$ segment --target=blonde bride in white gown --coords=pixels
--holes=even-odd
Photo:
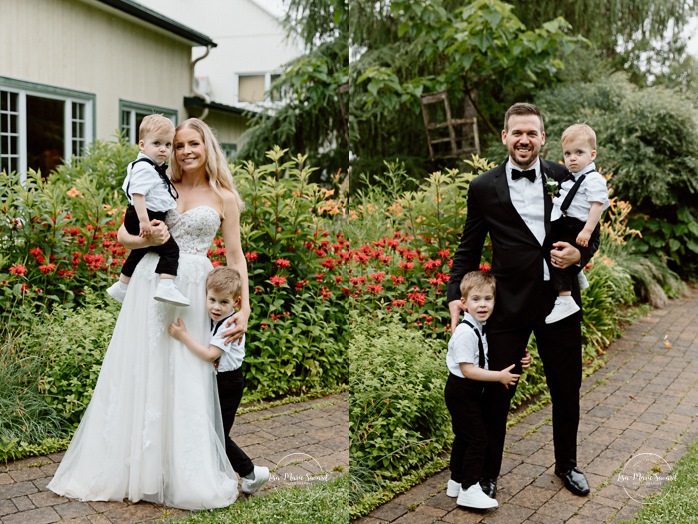
[[[191,302],[189,308],[180,308],[152,299],[160,277],[153,271],[159,256],[149,252],[134,271],[92,399],[64,457],[48,488],[60,495],[90,501],[123,500],[143,500],[185,509],[207,509],[227,506],[237,499],[237,478],[227,459],[223,442],[223,431],[213,366],[195,356],[181,343],[167,334],[167,325],[177,317],[182,317],[191,334],[203,342],[208,339],[209,328],[205,305],[205,277],[212,267],[206,255],[216,233],[221,228],[226,248],[227,264],[237,268],[247,283],[247,267],[240,243],[239,215],[242,204],[223,155],[209,127],[199,119],[190,119],[179,125],[175,134],[172,178],[179,195],[177,210],[170,211],[165,223],[181,249],[176,285]],[[250,310],[248,285],[243,285],[243,306],[234,318],[233,338],[242,336],[246,330]],[[122,226],[118,238],[129,248],[144,247],[148,241],[127,234]],[[161,226],[151,243],[164,242],[168,230]]]

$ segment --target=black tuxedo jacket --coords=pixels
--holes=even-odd
[[[489,232],[493,251],[491,270],[497,281],[495,310],[487,325],[504,329],[529,327],[549,313],[555,293],[551,285],[543,280],[543,265],[550,252],[549,244],[555,240],[548,237],[550,233],[551,198],[544,194],[546,241],[541,245],[513,206],[506,177],[506,162],[474,178],[469,187],[466,221],[460,243],[454,255],[448,287],[447,301],[460,300],[459,282],[467,272],[478,270],[483,246]],[[565,166],[540,159],[542,175],[562,182],[569,173]],[[576,246],[581,252],[581,265],[586,264],[598,247],[598,235],[593,235],[588,249]],[[572,292],[579,298],[579,289]],[[545,192],[544,180],[540,190]]]

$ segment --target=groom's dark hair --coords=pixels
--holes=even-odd
[[[504,130],[508,132],[508,124],[510,116],[527,116],[531,115],[536,116],[539,118],[541,125],[541,132],[544,132],[543,117],[538,107],[533,104],[527,103],[514,103],[507,111],[504,118]]]

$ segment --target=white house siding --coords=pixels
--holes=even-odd
[[[283,65],[302,54],[302,49],[296,43],[287,41],[285,32],[277,18],[252,0],[199,0],[196,10],[192,8],[191,0],[142,0],[138,2],[168,17],[208,35],[218,44],[207,57],[197,63],[195,73],[197,77],[207,76],[211,89],[211,99],[216,102],[232,106],[245,106],[237,102],[237,75],[275,73],[280,71]],[[192,51],[195,58],[202,55],[202,48],[197,48]]]
[[[178,112],[180,121],[186,117],[183,105],[183,97],[191,93],[190,72],[191,44],[183,39],[93,1],[71,0],[2,0],[0,7],[0,75],[18,80],[95,94],[95,134],[97,138],[112,139],[120,125],[119,100],[174,109]]]

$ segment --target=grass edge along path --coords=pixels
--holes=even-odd
[[[643,499],[641,509],[632,519],[620,521],[618,524],[692,523],[698,523],[698,438],[688,446],[688,452],[675,464],[671,471],[672,478],[666,482],[661,491]]]
[[[343,474],[326,482],[316,482],[310,487],[290,487],[266,492],[262,495],[248,496],[241,495],[235,503],[225,508],[194,513],[182,519],[167,520],[168,523],[185,524],[227,524],[233,522],[237,524],[346,524],[349,520],[348,497],[349,475]]]

